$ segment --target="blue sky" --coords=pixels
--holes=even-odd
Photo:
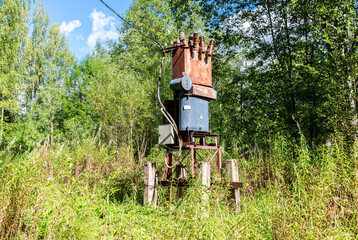
[[[75,54],[76,58],[80,59],[93,50],[97,39],[104,41],[107,39],[117,39],[119,34],[115,31],[123,24],[119,18],[102,4],[99,0],[42,0],[44,8],[49,15],[52,23],[58,23],[60,27],[61,33],[66,34],[66,39],[71,51]],[[133,0],[106,0],[104,1],[122,16],[124,16]]]

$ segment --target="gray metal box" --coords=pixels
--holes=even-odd
[[[174,130],[172,126],[169,124],[165,124],[167,125],[160,125],[158,130],[159,136],[158,143],[161,144],[174,144],[175,142]]]

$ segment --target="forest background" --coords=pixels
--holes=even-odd
[[[134,0],[124,17],[162,44],[177,40],[181,28],[188,35],[195,30],[209,39],[215,39],[217,52],[222,53],[213,60],[213,82],[219,98],[210,105],[211,130],[219,135],[224,148],[224,159],[236,158],[239,163],[240,178],[245,184],[242,194],[242,212],[234,214],[224,201],[217,204],[216,199],[221,190],[212,190],[210,196],[213,203],[207,207],[211,217],[197,215],[202,207],[195,187],[191,188],[184,201],[167,201],[162,196],[158,210],[142,206],[142,177],[143,163],[149,160],[157,162],[159,168],[163,167],[164,153],[157,144],[157,128],[162,119],[156,94],[161,55],[158,47],[127,25],[119,29],[119,40],[96,45],[95,51],[76,62],[57,24],[49,25],[49,17],[39,2],[20,0],[0,0],[0,238],[112,238],[181,238],[185,239],[210,238],[354,238],[358,233],[358,166],[357,153],[358,13],[357,1],[345,1],[292,0],[288,1],[248,0],[191,1],[179,0]],[[169,100],[172,96],[168,84],[171,79],[171,57],[167,56],[164,63],[161,97]]]

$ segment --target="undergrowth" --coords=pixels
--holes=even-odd
[[[19,154],[2,154],[0,162],[0,239],[60,239],[64,238],[85,239],[231,239],[308,239],[337,238],[354,239],[358,234],[358,170],[357,165],[358,143],[349,152],[345,149],[342,141],[337,140],[330,147],[326,146],[313,150],[306,144],[303,137],[299,146],[294,146],[282,138],[277,138],[269,151],[263,152],[256,148],[243,158],[238,149],[226,154],[239,160],[240,180],[244,182],[244,188],[241,192],[242,200],[240,213],[236,212],[228,206],[227,189],[218,187],[210,190],[208,203],[202,200],[202,188],[199,183],[194,181],[181,202],[174,198],[169,202],[166,189],[159,189],[159,206],[156,210],[151,206],[143,206],[143,161],[132,161],[125,148],[115,151],[92,140],[87,140],[70,147],[45,144],[30,152]],[[161,162],[162,157],[159,151],[147,158]]]

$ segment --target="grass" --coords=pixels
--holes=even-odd
[[[242,191],[242,210],[239,214],[229,208],[226,200],[227,188],[213,188],[209,195],[209,202],[205,204],[200,198],[201,189],[196,181],[188,190],[183,201],[166,201],[166,189],[160,189],[158,209],[142,205],[143,194],[142,169],[143,162],[127,161],[131,157],[125,149],[115,151],[105,146],[99,146],[91,139],[70,148],[65,146],[40,146],[33,151],[17,155],[7,154],[0,157],[0,239],[162,239],[351,239],[355,239],[358,234],[358,190],[357,145],[350,151],[344,150],[343,142],[338,140],[329,147],[324,146],[318,149],[313,150],[308,147],[303,138],[299,146],[293,148],[284,138],[277,138],[269,151],[264,152],[256,149],[243,159],[240,155],[240,151],[234,150],[229,154],[240,161],[240,177],[245,183],[245,187]],[[162,157],[160,153],[156,152],[147,159],[157,160],[160,167]]]

